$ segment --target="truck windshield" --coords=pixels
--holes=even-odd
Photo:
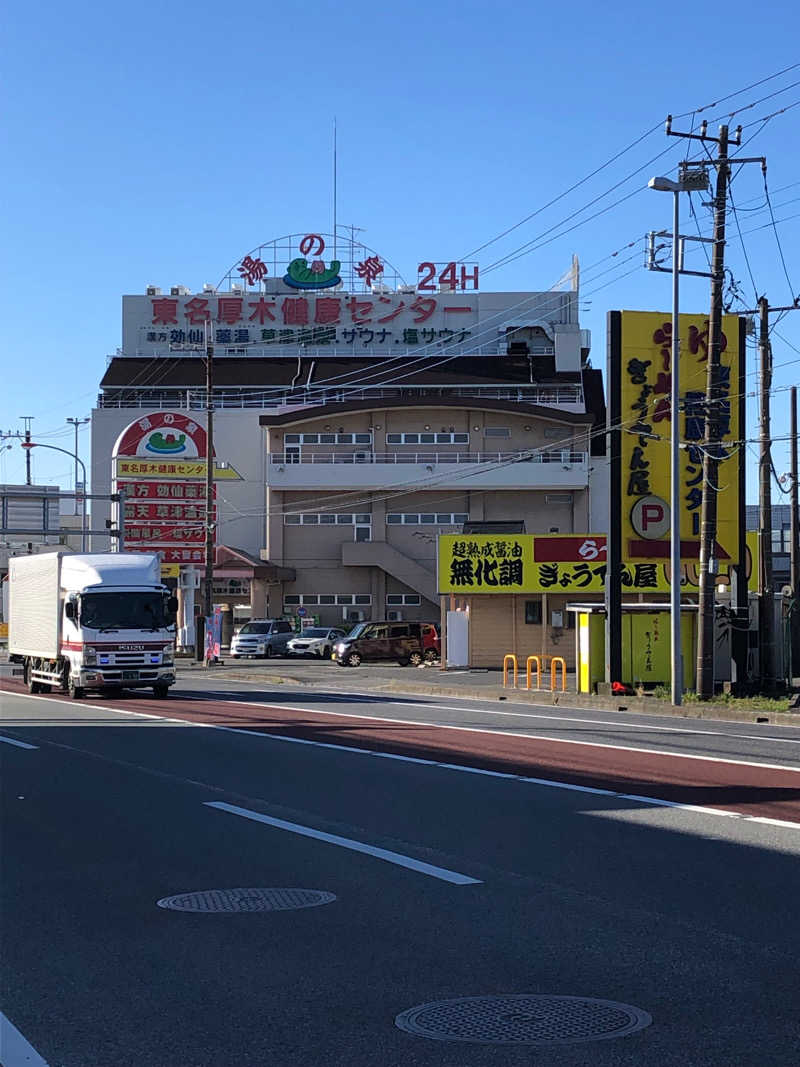
[[[167,610],[165,598],[160,592],[138,592],[130,591],[122,593],[110,593],[87,594],[81,597],[80,621],[83,626],[99,630],[139,629],[144,630],[159,630],[171,625],[173,619]]]

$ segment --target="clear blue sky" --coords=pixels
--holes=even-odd
[[[605,364],[605,312],[611,308],[669,309],[670,277],[641,270],[641,244],[625,249],[648,230],[671,227],[671,199],[642,188],[651,174],[674,174],[687,144],[663,136],[665,114],[690,112],[800,61],[800,13],[789,3],[774,9],[765,32],[752,5],[736,0],[725,7],[724,23],[709,3],[638,4],[500,5],[474,1],[377,5],[309,1],[288,5],[157,4],[147,0],[131,5],[45,2],[8,9],[4,27],[3,319],[0,430],[21,429],[20,415],[33,415],[34,438],[71,449],[74,435],[65,418],[90,414],[108,355],[120,344],[121,295],[157,285],[215,283],[248,249],[286,233],[331,229],[331,123],[339,122],[339,220],[365,228],[361,238],[413,279],[418,261],[458,259],[538,209],[654,126],[659,128],[575,191],[479,254],[483,289],[549,289],[577,252],[584,271],[582,324],[593,330],[594,365]],[[789,303],[800,287],[800,105],[744,132],[755,136],[745,154],[767,155],[772,199],[793,293],[785,276],[764,202],[760,168],[747,166],[734,179],[733,192],[756,287],[776,304]],[[773,336],[776,370],[772,426],[779,437],[788,427],[788,393],[780,388],[800,379],[800,311],[786,317]],[[639,188],[631,198],[507,266],[488,273],[487,266],[558,224],[621,180],[620,188],[560,228],[571,226]],[[800,81],[799,67],[702,113],[714,119]],[[72,461],[44,451],[34,454],[35,481],[71,486]],[[800,83],[732,118],[747,124],[800,100]],[[740,242],[731,240],[727,261],[749,305],[755,298]],[[686,278],[681,289],[683,310],[703,312],[708,306],[708,282]],[[18,446],[0,453],[0,482],[24,482],[24,455]],[[773,453],[778,472],[788,469],[786,445],[779,441]],[[753,401],[749,401],[749,437],[756,433]],[[82,431],[81,454],[89,460],[88,430]],[[697,204],[701,226],[709,232],[709,214]]]

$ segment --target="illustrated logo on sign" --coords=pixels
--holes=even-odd
[[[290,262],[283,280],[289,286],[299,289],[315,289],[328,288],[338,285],[341,281],[339,274],[341,267],[341,261],[334,259],[327,268],[322,258],[313,259],[309,267],[307,258],[296,258]],[[304,257],[310,254],[320,256],[325,248],[325,243],[321,235],[311,234],[303,238],[299,246]]]
[[[630,521],[634,529],[644,540],[657,540],[663,538],[670,528],[670,508],[662,498],[651,495],[638,498],[631,511]]]
[[[145,446],[146,450],[153,453],[161,455],[174,455],[182,453],[186,451],[186,434],[183,433],[176,437],[174,433],[167,432],[164,436],[159,430],[150,435]]]

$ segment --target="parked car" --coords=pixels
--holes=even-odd
[[[276,655],[285,655],[288,642],[294,635],[294,630],[287,620],[256,619],[246,623],[233,637],[231,645],[231,658],[249,657],[266,658]]]
[[[423,651],[424,657],[427,662],[432,662],[441,658],[441,650],[440,627],[438,623],[423,623],[421,634]]]
[[[295,655],[315,655],[322,658],[330,658],[335,644],[345,636],[345,631],[340,629],[330,629],[322,627],[310,627],[302,631],[300,635],[293,637],[287,644],[287,653]]]
[[[360,623],[334,646],[333,658],[339,665],[355,667],[364,661],[396,660],[401,666],[420,665],[425,657],[426,647],[433,648],[432,644],[424,645],[423,629],[434,624],[407,622],[386,622]],[[425,639],[432,642],[432,635],[428,633]]]

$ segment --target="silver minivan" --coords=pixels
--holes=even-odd
[[[230,653],[232,658],[248,657],[267,658],[277,655],[286,655],[287,642],[294,636],[294,631],[290,623],[284,620],[254,619],[248,622],[233,636]]]

